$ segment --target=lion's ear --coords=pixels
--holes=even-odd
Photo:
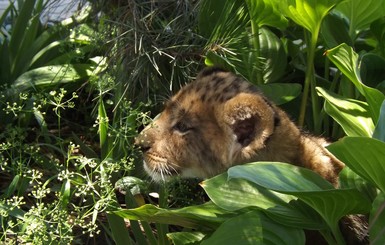
[[[265,137],[271,134],[274,127],[274,110],[270,104],[261,96],[254,94],[241,93],[225,103],[223,111],[224,120],[231,129],[238,143],[244,146],[248,146],[251,142],[262,143]]]
[[[259,119],[257,115],[250,115],[243,110],[242,113],[246,113],[245,115],[240,115],[240,113],[237,113],[233,121],[234,122],[231,126],[233,132],[237,139],[238,143],[244,146],[248,145],[255,137],[256,130]]]

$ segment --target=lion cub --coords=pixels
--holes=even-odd
[[[345,165],[329,153],[325,147],[327,141],[303,133],[289,118],[287,114],[276,106],[260,93],[257,88],[240,77],[219,68],[214,67],[203,70],[197,77],[195,81],[185,86],[168,102],[160,116],[150,125],[145,128],[136,139],[136,144],[142,149],[144,157],[144,168],[153,179],[157,181],[165,180],[169,177],[175,175],[190,177],[208,178],[224,172],[233,165],[259,161],[276,161],[289,163],[313,170],[337,187],[338,183],[338,174]],[[341,223],[341,227],[349,244],[367,244],[366,228],[367,222],[358,216],[346,216]]]
[[[154,180],[165,180],[168,176],[177,175],[188,177],[208,178],[223,172],[234,165],[258,161],[276,161],[285,162],[308,168],[316,172],[336,186],[338,174],[344,165],[330,154],[324,147],[327,143],[322,139],[303,134],[285,113],[261,94],[256,87],[236,75],[216,67],[205,69],[197,76],[196,80],[182,88],[167,104],[164,110],[154,122],[143,130],[135,141],[141,148],[144,154],[144,168]]]

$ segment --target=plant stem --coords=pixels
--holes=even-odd
[[[311,93],[312,103],[313,114],[314,128],[316,133],[319,133],[320,129],[318,98],[315,91],[315,79],[314,61],[315,53],[318,37],[319,30],[320,26],[318,26],[315,32],[311,34],[310,43],[309,38],[305,38],[308,45],[307,56],[307,64],[305,76],[304,89],[302,97],[299,118],[298,123],[300,127],[303,127],[305,119],[307,103],[309,95],[309,91]],[[305,33],[305,37],[307,37],[309,33]]]
[[[256,57],[256,62],[257,66],[256,71],[256,80],[257,84],[263,84],[263,77],[261,63],[259,60],[260,54],[260,44],[259,35],[260,35],[259,31],[259,27],[257,23],[251,19],[251,23],[252,39],[253,47],[254,57]],[[254,71],[252,68],[251,73],[253,75]],[[251,14],[250,12],[250,16],[252,16]],[[253,77],[255,77],[254,76],[250,76]]]
[[[169,242],[166,234],[168,233],[168,225],[164,224],[156,223],[156,227],[158,232],[158,244],[161,245],[167,245],[171,244]],[[168,204],[167,205],[167,200],[168,194],[167,189],[165,185],[160,185],[159,188],[159,207],[162,208],[167,208]]]

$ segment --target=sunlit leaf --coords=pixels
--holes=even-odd
[[[369,87],[362,83],[360,76],[360,65],[359,58],[358,54],[354,52],[353,48],[345,44],[341,44],[341,45],[335,48],[331,49],[326,52],[327,57],[331,60],[344,75],[350,79],[360,93],[365,97],[367,101],[369,106],[369,110],[374,123],[378,121],[380,109],[382,103],[385,97],[379,90]]]
[[[367,103],[360,101],[346,98],[339,95],[326,90],[318,86],[316,89],[319,95],[325,98],[325,102],[324,107],[325,111],[342,127],[347,136],[364,136],[371,137],[374,129],[373,121],[369,112],[369,107]]]
[[[206,180],[201,184],[207,194],[214,203],[225,210],[234,211],[250,207],[256,207],[265,210],[271,218],[289,226],[311,229],[319,229],[324,228],[324,224],[318,215],[307,208],[296,202],[296,198],[290,195],[287,195],[268,190],[244,179],[228,179],[227,172],[207,180]]]
[[[329,12],[332,8],[336,6],[342,0],[289,0],[283,1],[275,0],[279,5],[283,11],[285,15],[286,15],[299,25],[303,27],[312,33],[318,33],[323,19]]]
[[[201,232],[175,232],[173,233],[168,233],[167,236],[172,242],[172,244],[179,245],[186,245],[201,244],[201,242],[204,238],[207,235]]]
[[[310,170],[285,163],[269,162],[260,162],[250,164],[237,166],[233,167],[228,170],[229,178],[242,178],[268,189],[296,196],[317,211],[325,220],[331,229],[334,230],[338,227],[337,225],[340,218],[348,214],[361,213],[365,213],[369,212],[371,205],[370,201],[365,198],[361,193],[354,189],[334,189],[332,185],[316,173]]]
[[[264,209],[272,208],[278,205],[282,205],[284,206],[290,201],[295,199],[295,197],[274,192],[261,188],[253,183],[242,179],[234,179],[228,180],[228,175],[225,173],[202,182],[201,185],[214,203],[225,210],[233,211],[252,206]]]
[[[52,86],[59,83],[61,84],[73,82],[82,79],[87,78],[93,75],[93,72],[96,67],[91,64],[78,64],[76,65],[58,65],[42,67],[29,71],[24,73],[16,79],[13,84],[11,89],[18,93],[30,90],[36,90]]]
[[[381,141],[374,139],[366,137],[346,137],[341,140],[330,145],[328,148],[333,154],[341,160],[355,172],[362,177],[373,184],[384,192],[385,192],[385,143]]]
[[[260,28],[259,39],[259,44],[260,50],[259,54],[261,59],[262,64],[262,68],[263,78],[263,83],[269,83],[278,81],[282,77],[285,72],[287,64],[287,59],[285,50],[281,40],[272,32],[266,28]],[[250,62],[255,62],[255,60]],[[253,58],[257,59],[257,57]]]
[[[201,243],[203,245],[231,245],[235,244],[240,245],[265,244],[304,244],[305,240],[304,232],[299,229],[290,228],[276,223],[266,217],[263,213],[256,211],[252,211],[230,219],[225,222],[213,233],[211,237]]]
[[[271,84],[258,85],[258,88],[262,91],[264,95],[274,102],[275,104],[279,105],[284,104],[290,101],[291,101],[297,97],[301,94],[302,87],[300,84],[292,83],[289,84],[285,83],[269,83]]]
[[[346,0],[348,1],[343,1],[335,8],[344,14],[350,21],[350,33],[353,40],[356,36],[356,31],[366,28],[375,20],[385,15],[385,0]]]
[[[275,2],[270,0],[245,0],[248,10],[250,16],[250,20],[260,27],[265,26],[265,25],[283,29],[287,26],[288,22],[282,14],[279,9],[279,5]]]
[[[170,224],[177,225],[188,228],[210,229],[214,229],[219,226],[219,224],[226,220],[230,217],[234,216],[235,214],[231,212],[225,211],[212,203],[207,203],[202,205],[196,206],[189,206],[184,208],[178,209],[163,209],[150,204],[144,205],[138,208],[132,209],[123,209],[112,212],[121,217],[128,219],[137,220],[141,220],[165,224]]]

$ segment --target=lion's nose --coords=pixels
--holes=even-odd
[[[137,146],[142,152],[146,152],[150,149],[152,144],[151,143],[143,133],[140,133],[135,139],[135,143],[134,141],[135,146]]]

